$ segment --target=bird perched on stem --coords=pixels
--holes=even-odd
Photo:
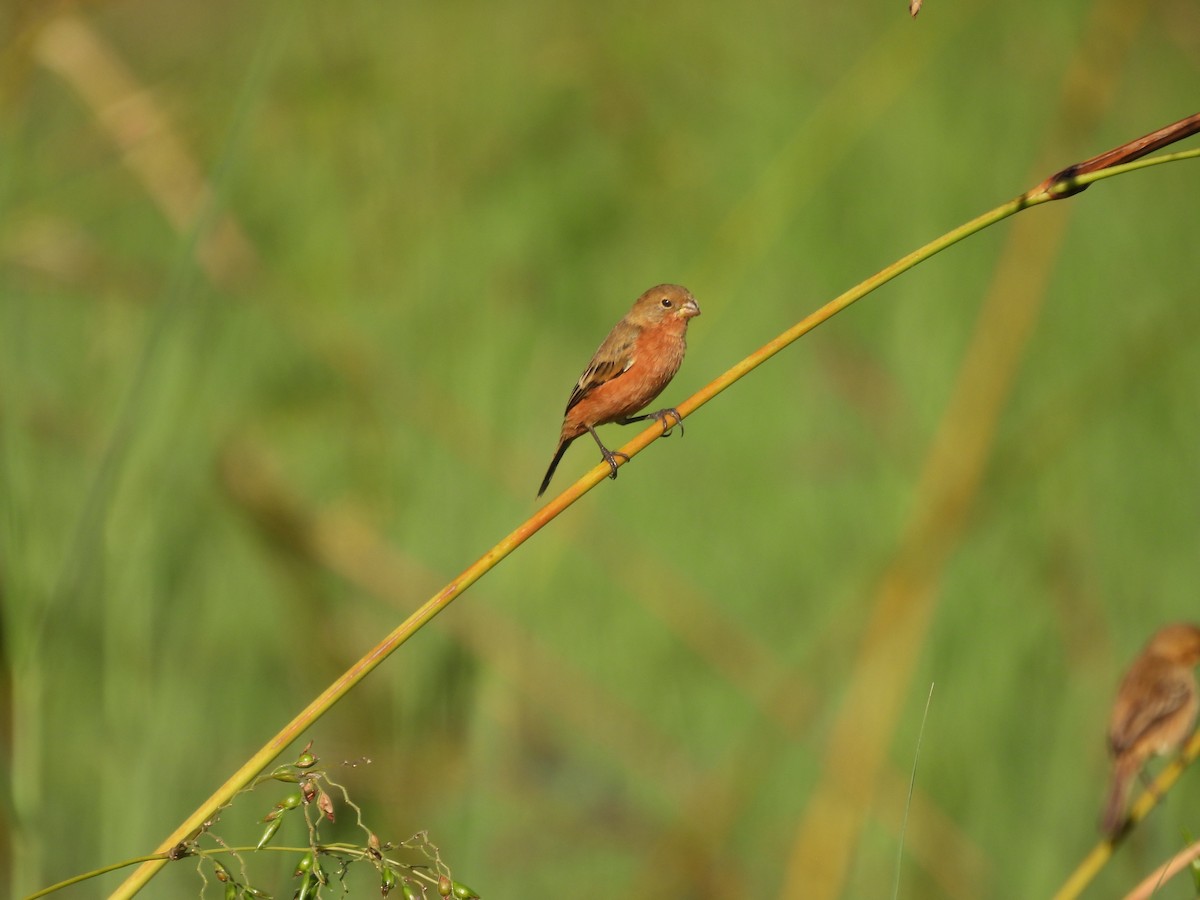
[[[702,312],[691,293],[680,285],[664,284],[652,288],[640,296],[629,312],[612,330],[599,347],[575,386],[569,398],[557,448],[538,493],[538,498],[545,492],[559,463],[570,444],[585,432],[591,434],[611,469],[611,478],[617,478],[617,457],[628,458],[622,453],[608,450],[595,431],[596,426],[607,423],[628,424],[652,418],[661,423],[665,437],[677,423],[682,433],[682,420],[677,410],[668,408],[644,415],[635,415],[659,395],[680,368],[686,349],[686,333],[689,320]]]
[[[1200,696],[1193,670],[1200,661],[1200,627],[1185,622],[1165,626],[1154,634],[1130,667],[1120,684],[1109,723],[1108,742],[1114,762],[1110,793],[1101,824],[1104,834],[1116,835],[1124,825],[1127,793],[1134,778],[1151,757],[1175,751],[1192,731],[1200,708]]]

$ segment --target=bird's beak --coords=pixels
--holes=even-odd
[[[694,298],[689,297],[682,306],[679,311],[679,315],[684,318],[688,318],[701,315],[701,311]]]

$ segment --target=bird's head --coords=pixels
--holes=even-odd
[[[663,284],[652,288],[641,295],[635,303],[629,315],[630,320],[635,324],[645,327],[667,323],[677,323],[684,326],[691,317],[700,315],[701,311],[690,291],[680,285]]]
[[[1194,666],[1200,663],[1200,627],[1189,623],[1176,623],[1164,627],[1153,636],[1147,646],[1147,652],[1184,665]]]

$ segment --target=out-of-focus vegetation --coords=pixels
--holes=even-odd
[[[900,4],[122,2],[58,5],[26,1],[0,11],[0,576],[6,785],[0,869],[14,897],[83,870],[150,851],[246,757],[413,608],[531,512],[569,389],[597,343],[647,285],[679,280],[700,299],[686,364],[663,399],[674,403],[854,281],[1060,168],[1195,111],[1200,71],[1200,16],[1194,1],[929,2],[915,23]],[[1199,169],[1186,162],[1108,181],[1071,200],[1030,211],[936,258],[807,337],[687,421],[687,437],[658,442],[481,582],[324,718],[311,734],[324,761],[360,760],[336,773],[380,836],[398,840],[427,827],[447,862],[484,897],[883,897],[899,876],[902,896],[998,898],[1047,895],[1093,843],[1108,771],[1102,734],[1118,674],[1147,635],[1167,620],[1200,617],[1200,308],[1196,307]],[[1197,780],[1189,775],[1103,873],[1095,895],[1115,896],[1200,829]],[[254,841],[277,795],[263,789],[237,801],[214,828],[226,841]],[[151,882],[150,897],[196,896],[195,869],[180,862]],[[558,489],[599,459],[581,440],[559,468]],[[251,862],[279,897],[296,858]],[[899,832],[918,738],[922,747],[902,851]],[[92,897],[117,885],[119,873],[63,894]]]

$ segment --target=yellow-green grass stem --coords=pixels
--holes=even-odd
[[[155,855],[146,861],[119,886],[112,897],[127,898],[136,894],[168,861],[167,853],[180,842],[194,838],[213,814],[228,803],[308,728],[399,647],[490,570],[609,475],[608,462],[601,462],[524,522],[426,602],[322,692],[249,759],[163,841]],[[786,347],[871,292],[956,243],[1027,208],[1060,199],[1067,190],[1080,188],[1110,176],[1158,164],[1200,156],[1198,149],[1144,159],[1073,177],[1019,196],[942,235],[836,297],[739,362],[676,407],[681,418],[687,417]],[[630,460],[663,434],[657,421],[620,448]]]

